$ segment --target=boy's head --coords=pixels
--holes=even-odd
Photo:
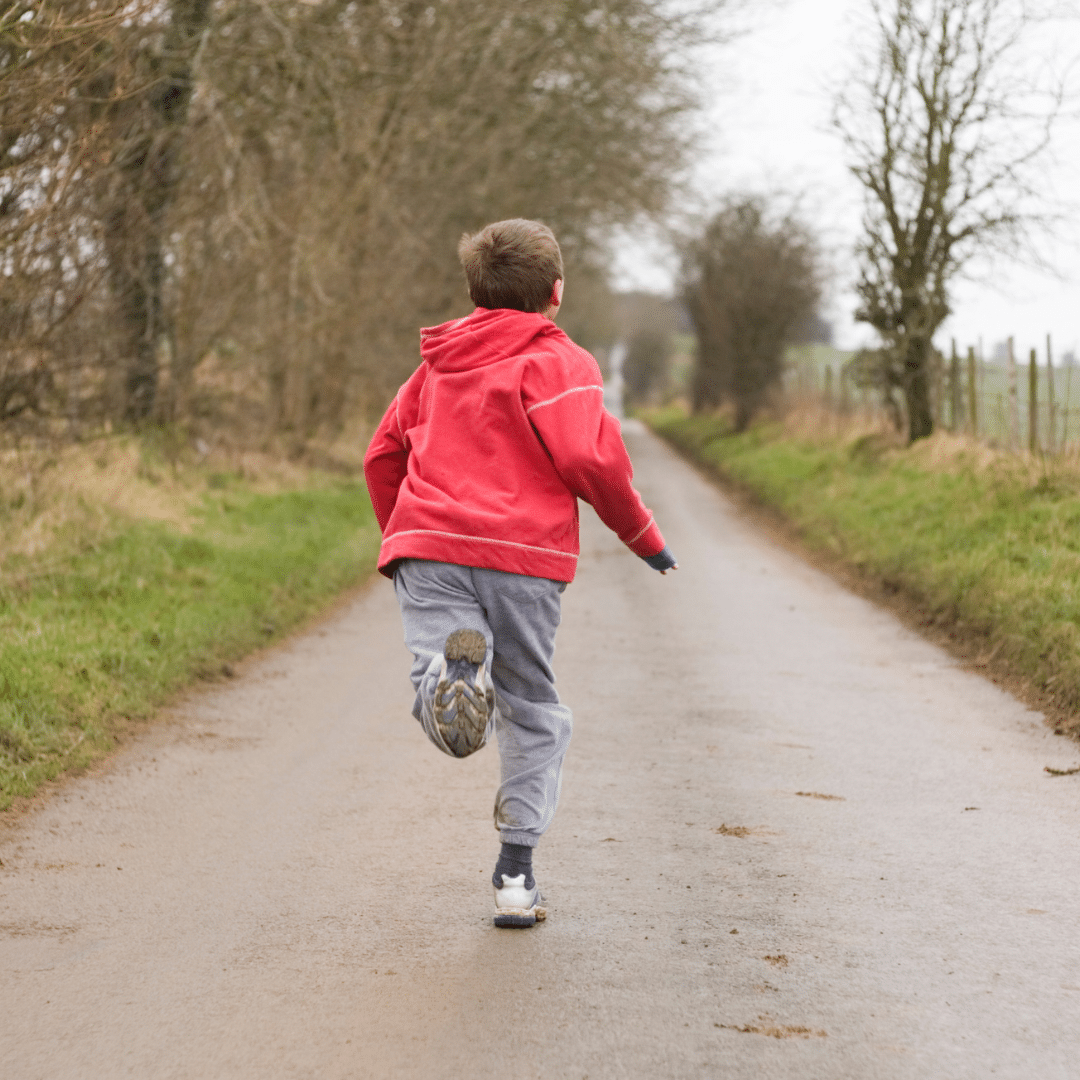
[[[470,297],[476,306],[489,309],[508,308],[529,312],[545,313],[551,308],[557,309],[561,300],[563,269],[560,249],[552,231],[541,223],[525,219],[512,219],[491,224],[476,233],[463,235],[457,249],[466,275]]]

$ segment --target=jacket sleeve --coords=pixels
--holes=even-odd
[[[525,401],[528,417],[550,456],[562,480],[573,494],[591,504],[603,522],[637,555],[646,558],[659,554],[666,546],[659,529],[632,483],[633,469],[621,435],[619,423],[604,407],[602,378],[594,360],[582,351],[582,360],[565,369],[559,386],[551,383],[534,395],[540,400]]]
[[[370,497],[380,528],[384,533],[397,500],[399,488],[406,477],[408,454],[399,420],[397,395],[388,408],[367,449],[364,460],[364,474]]]

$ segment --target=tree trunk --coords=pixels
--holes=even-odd
[[[930,342],[918,340],[909,343],[905,365],[905,380],[904,391],[908,417],[908,434],[910,443],[933,434],[934,420],[932,405],[929,366],[930,360]]]
[[[183,131],[194,86],[193,61],[200,41],[211,19],[213,0],[171,0],[169,24],[148,97],[132,104],[131,126],[115,159],[119,180],[105,227],[113,289],[129,334],[130,352],[124,384],[124,418],[133,422],[145,421],[153,413],[157,396],[159,351],[170,342],[171,329],[163,297],[166,274],[164,247],[168,215],[180,177],[179,165]]]
[[[131,208],[129,204],[116,210],[107,221],[105,231],[110,260],[112,288],[118,304],[120,316],[128,331],[129,353],[123,388],[124,418],[138,422],[151,414],[156,397],[158,378],[158,351],[163,329],[162,288],[165,270],[158,235],[149,229],[140,231],[133,227]]]
[[[746,431],[755,413],[754,407],[750,399],[744,397],[736,398],[735,407],[735,433],[742,433]]]

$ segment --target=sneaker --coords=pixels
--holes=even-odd
[[[495,887],[496,913],[494,917],[494,926],[502,928],[528,928],[546,919],[546,908],[542,906],[544,901],[535,882],[530,887],[526,887],[526,875],[523,873],[513,877],[502,873],[502,888]]]
[[[486,743],[489,724],[495,705],[494,688],[485,667],[486,643],[484,636],[476,630],[460,629],[449,634],[444,647],[441,673],[436,687],[433,711],[435,722],[444,741],[455,757],[463,758],[479,750]]]

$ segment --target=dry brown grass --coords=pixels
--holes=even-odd
[[[795,399],[776,418],[785,436],[816,445],[837,445],[849,449],[859,444],[882,460],[897,461],[904,460],[924,470],[955,475],[965,473],[1007,475],[1021,482],[1037,483],[1049,473],[1059,478],[1074,476],[1080,481],[1080,443],[1053,455],[1014,452],[964,433],[939,430],[929,437],[909,445],[903,433],[897,431],[880,410],[858,407],[843,415],[813,399]]]
[[[198,518],[206,493],[240,482],[247,491],[270,494],[312,487],[326,472],[354,474],[360,471],[367,430],[347,431],[332,442],[312,446],[301,460],[290,460],[279,447],[262,450],[241,449],[222,442],[213,448],[168,429],[153,431],[141,438],[131,435],[108,435],[78,443],[0,449],[0,573],[12,558],[37,561],[57,552],[88,546],[113,533],[120,523],[139,520],[164,522],[186,533]]]

